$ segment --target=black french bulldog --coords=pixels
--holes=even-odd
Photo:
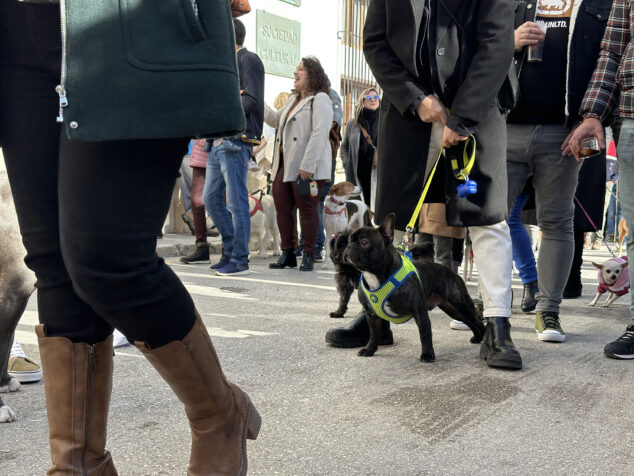
[[[358,289],[361,272],[353,266],[343,261],[343,252],[348,244],[349,234],[341,234],[330,239],[329,246],[330,249],[329,256],[335,267],[336,271],[334,278],[339,297],[339,307],[334,311],[329,313],[330,318],[343,318],[347,310],[350,298],[354,290]],[[409,249],[413,256],[413,261],[422,261],[434,263],[434,248],[432,243],[422,243],[424,244],[411,245]],[[432,306],[429,310],[436,306]]]
[[[462,321],[470,327],[473,333],[472,344],[481,342],[485,331],[483,323],[478,319],[473,302],[462,279],[445,266],[414,258],[413,262],[419,273],[421,282],[413,275],[407,278],[400,287],[390,295],[385,305],[393,316],[413,316],[418,327],[422,348],[421,361],[433,362],[435,358],[432,341],[431,323],[427,312],[436,305],[452,318]],[[395,215],[390,213],[379,228],[363,227],[355,231],[349,236],[348,243],[343,253],[343,262],[356,268],[362,275],[368,289],[375,289],[385,282],[402,264],[401,256],[392,243],[394,231]],[[359,288],[359,299],[365,310],[370,330],[370,338],[367,346],[361,349],[357,355],[369,357],[377,351],[377,335],[382,319],[376,314]]]
[[[334,277],[339,297],[339,307],[334,311],[329,314],[331,318],[342,318],[347,310],[350,298],[354,290],[358,288],[361,272],[351,265],[344,262],[343,257],[344,250],[348,244],[348,234],[340,234],[330,240],[329,245],[330,249],[329,256],[335,267],[336,273]]]

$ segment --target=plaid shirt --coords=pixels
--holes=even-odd
[[[634,118],[634,28],[634,11],[632,7],[634,0],[614,0],[606,29],[601,45],[601,49],[597,65],[585,94],[580,110],[582,116],[590,114],[595,115],[603,122],[609,118],[611,112],[616,106],[619,100],[619,115],[623,117]]]

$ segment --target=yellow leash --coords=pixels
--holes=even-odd
[[[471,135],[466,140],[462,160],[463,164],[462,168],[459,167],[457,159],[451,159],[451,164],[454,176],[460,180],[469,181],[469,175],[475,162],[476,150],[476,141],[475,136]],[[407,250],[408,236],[413,232],[416,221],[418,217],[439,162],[446,149],[442,146],[429,176],[426,182],[416,207],[406,228],[404,237],[398,248],[403,251]]]

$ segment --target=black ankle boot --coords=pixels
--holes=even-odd
[[[297,260],[293,249],[287,249],[282,251],[282,255],[277,262],[269,264],[269,268],[274,269],[282,269],[286,267],[293,268],[297,267]]]
[[[537,302],[536,294],[539,290],[537,280],[532,282],[526,283],[523,286],[523,293],[522,300],[520,305],[522,312],[528,313],[534,310],[538,301]]]
[[[489,317],[480,351],[481,358],[486,361],[490,367],[495,367],[511,369],[522,369],[522,360],[520,355],[513,343],[510,334],[510,330],[511,326],[507,317]]]
[[[209,262],[210,259],[209,254],[209,247],[207,243],[203,243],[205,244],[198,245],[194,251],[190,254],[186,256],[180,257],[180,262],[187,264],[195,262]]]
[[[303,252],[302,262],[300,266],[300,271],[312,271],[314,266],[314,254]]]
[[[325,334],[325,342],[333,346],[347,348],[362,347],[368,343],[369,337],[369,327],[365,316],[365,312],[361,311],[353,320],[349,326],[341,328],[332,328]],[[378,337],[378,345],[393,345],[393,335],[388,321],[383,321],[380,333]]]

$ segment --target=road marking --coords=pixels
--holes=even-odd
[[[332,291],[336,292],[336,288],[333,286],[327,286],[303,283],[299,283],[293,282],[264,279],[250,278],[239,276],[232,278],[225,276],[217,276],[208,274],[184,272],[176,271],[179,277],[182,276],[189,277],[224,280],[231,279],[237,279],[244,281],[259,283],[290,286],[311,288]]]
[[[204,286],[188,284],[184,287],[192,294],[193,294],[211,297],[216,297],[232,299],[244,300],[248,300],[255,301],[256,299],[238,293],[222,290],[218,288],[208,286]]]
[[[229,330],[217,327],[206,326],[208,332],[211,337],[229,338],[240,339],[251,337],[263,337],[280,334],[275,332],[268,332],[253,330],[242,329],[234,330]],[[15,333],[15,338],[20,344],[31,345],[37,345],[37,337],[34,330],[25,330],[17,329]],[[19,324],[26,326],[34,326],[39,324],[38,315],[37,311],[29,310],[25,310]],[[210,313],[204,313],[203,316],[209,316],[228,317],[232,318],[237,316],[224,314]]]

